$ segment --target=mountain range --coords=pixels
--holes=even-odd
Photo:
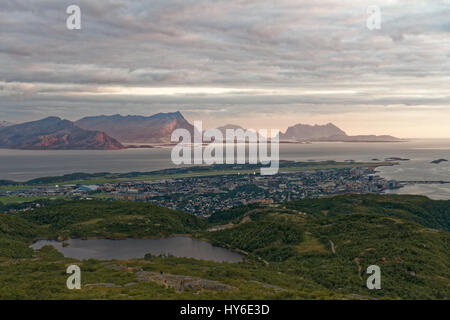
[[[28,149],[37,150],[41,149],[56,150],[67,150],[71,149],[78,150],[86,149],[105,150],[117,150],[125,147],[115,139],[100,131],[91,131],[80,128],[72,122],[68,120],[63,120],[57,117],[49,117],[44,119],[15,125],[10,125],[0,128],[0,148],[19,149]]]
[[[118,115],[107,116],[103,115],[83,118],[74,123],[81,128],[88,130],[100,130],[117,139],[122,143],[171,143],[171,135],[174,130],[182,128],[187,129],[193,136],[194,126],[187,121],[180,112],[174,112],[172,113],[159,113],[148,117],[131,115],[126,116]]]
[[[233,141],[240,142],[245,142],[246,138],[244,136],[244,139],[239,139],[239,137],[231,138],[232,139],[227,138],[227,130],[241,130],[245,131],[248,130],[242,127],[242,126],[230,124],[226,124],[228,125],[218,127],[217,129],[222,133],[224,142],[235,142]],[[258,132],[250,129],[249,131],[251,131],[255,132],[257,138],[259,139],[260,136]]]
[[[342,130],[333,124],[329,123],[325,125],[319,125],[297,124],[288,128],[284,134],[280,133],[279,137],[281,141],[313,141],[346,142],[395,142],[404,141],[404,140],[388,135],[382,135],[378,136],[374,135],[363,135],[349,136]]]
[[[0,148],[21,149],[76,149],[117,150],[129,147],[137,147],[132,144],[158,144],[171,143],[171,134],[176,129],[187,129],[193,135],[195,128],[192,124],[188,122],[180,112],[160,113],[151,116],[121,115],[105,115],[86,117],[74,122],[56,117],[49,117],[41,120],[28,122],[20,124],[12,124],[4,121],[0,122]],[[332,123],[324,125],[315,125],[299,124],[289,127],[285,133],[279,133],[280,142],[330,141],[359,142],[395,142],[403,140],[387,135],[378,136],[368,135],[350,136]],[[230,124],[217,128],[225,135],[227,129],[245,129],[237,125]]]
[[[295,140],[293,141],[312,139],[318,139],[326,137],[335,136],[346,136],[346,133],[331,123],[324,125],[315,125],[297,124],[288,128],[284,134],[280,132],[280,140]]]

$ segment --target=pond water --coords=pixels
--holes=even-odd
[[[194,240],[188,237],[170,237],[172,238],[150,239],[130,239],[120,240],[98,239],[87,239],[89,240],[74,239],[66,240],[67,246],[63,247],[62,242],[46,240],[39,240],[30,245],[33,249],[37,250],[47,245],[53,246],[66,257],[70,257],[80,260],[86,259],[109,260],[113,259],[122,260],[143,258],[145,254],[149,253],[153,255],[168,254],[178,257],[182,257],[213,261],[218,262],[237,262],[242,261],[243,255],[224,248],[214,246],[206,241]]]

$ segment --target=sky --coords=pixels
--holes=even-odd
[[[189,121],[202,120],[204,129],[231,123],[254,129],[273,128],[283,130],[297,123],[317,124],[334,123],[349,134],[389,134],[405,138],[450,138],[450,0],[273,0],[104,0],[100,1],[52,0],[2,0],[0,4],[0,119],[16,123],[53,116],[76,120],[84,116],[122,114],[150,115],[159,112],[181,111]],[[69,30],[66,26],[68,5],[78,5],[81,10],[81,30]],[[367,28],[368,6],[378,6],[381,11],[380,29]]]

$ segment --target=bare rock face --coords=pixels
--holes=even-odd
[[[175,112],[171,113],[160,113],[150,116],[134,116],[130,115],[126,116],[117,115],[107,116],[104,115],[100,116],[86,117],[76,121],[76,125],[84,129],[91,130],[99,130],[104,132],[109,135],[114,137],[122,143],[167,143],[171,142],[171,134],[176,129],[187,129],[193,137],[194,130],[194,126],[187,121],[180,112]]]
[[[318,139],[326,137],[337,136],[346,136],[346,133],[331,123],[324,125],[314,125],[298,124],[288,128],[285,134],[280,133],[280,140],[297,140],[295,141],[305,140]]]
[[[312,125],[298,124],[287,129],[286,133],[281,133],[279,137],[281,141],[311,141],[344,142],[397,142],[406,141],[389,135],[363,135],[349,136],[342,130],[333,124],[329,123],[325,125]]]
[[[227,130],[235,130],[233,131],[239,130],[243,130],[241,131],[245,133],[249,133],[253,132],[253,134],[257,140],[261,140],[262,136],[260,136],[258,132],[251,129],[246,129],[241,126],[232,124],[226,124],[228,125],[221,126],[216,129],[222,133],[223,137],[223,141],[230,142],[235,142],[233,141],[241,142],[245,142],[249,140],[249,138],[244,135],[242,138],[240,138],[232,136],[231,138],[227,136]]]
[[[0,128],[0,148],[19,149],[46,150],[68,150],[72,149],[77,150],[117,150],[125,147],[115,139],[100,131],[91,131],[79,128],[72,122],[68,120],[63,120],[57,117],[49,117],[44,119]]]

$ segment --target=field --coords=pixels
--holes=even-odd
[[[18,204],[40,200],[52,200],[61,199],[65,197],[57,196],[7,196],[0,196],[0,203],[2,203],[5,205],[14,204]]]

